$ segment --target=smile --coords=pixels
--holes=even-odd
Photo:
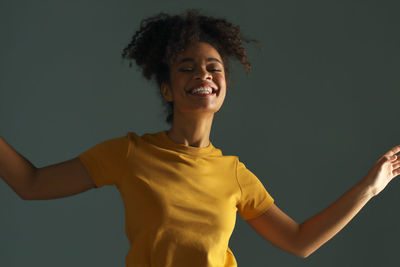
[[[212,96],[216,94],[215,92],[211,93],[193,93],[189,92],[190,95],[201,97],[205,97]]]
[[[214,88],[208,87],[198,87],[188,92],[189,94],[197,96],[206,96],[215,95],[216,91]]]

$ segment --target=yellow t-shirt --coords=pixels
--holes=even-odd
[[[108,140],[100,143],[78,156],[86,167],[97,187],[105,185],[116,185],[121,195],[124,204],[126,216],[126,233],[131,246],[126,256],[126,267],[236,267],[237,263],[228,243],[236,221],[236,211],[245,220],[257,217],[266,211],[274,201],[257,177],[240,162],[237,156],[224,155],[210,143],[208,147],[203,148],[187,146],[173,142],[164,131],[140,136],[130,131],[126,136]]]

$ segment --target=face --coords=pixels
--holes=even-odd
[[[226,93],[226,85],[224,65],[221,57],[217,50],[209,44],[204,42],[200,42],[195,44],[190,45],[181,53],[170,67],[170,84],[163,84],[161,88],[164,98],[168,101],[174,103],[174,115],[185,113],[190,113],[198,116],[215,114],[219,110],[223,103]],[[204,94],[192,94],[192,89],[200,87],[209,87],[213,88],[213,93],[208,95]]]

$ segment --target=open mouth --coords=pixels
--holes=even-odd
[[[209,87],[198,87],[200,88],[196,88],[188,92],[189,94],[197,96],[204,96],[215,95],[217,91],[216,89]]]

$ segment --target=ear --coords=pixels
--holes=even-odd
[[[173,101],[171,89],[169,85],[165,83],[162,83],[161,86],[161,90],[163,97],[167,100],[165,101],[171,102]]]

